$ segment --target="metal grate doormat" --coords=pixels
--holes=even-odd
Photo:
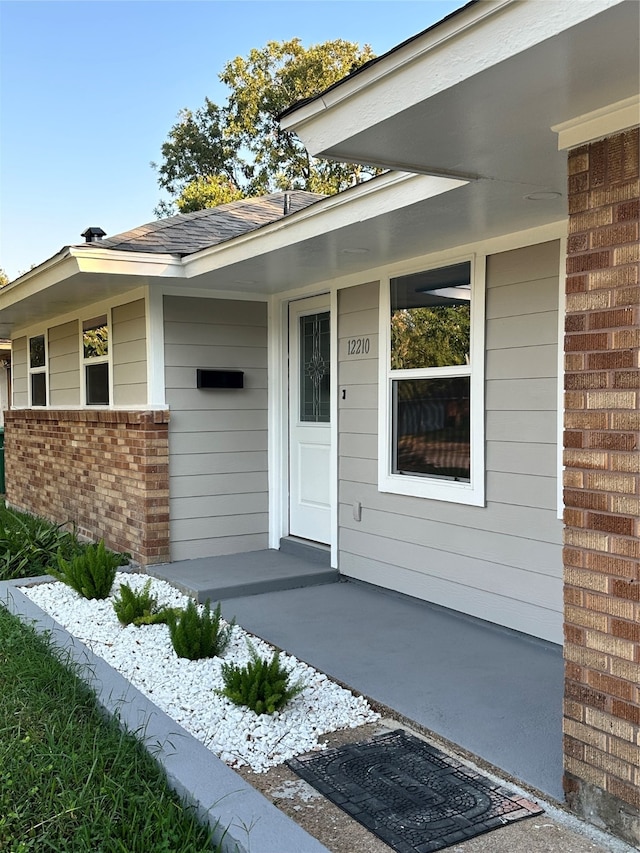
[[[399,853],[431,853],[521,819],[544,812],[539,806],[513,793],[446,755],[433,746],[400,729],[361,743],[349,744],[322,752],[309,753],[286,762],[293,771]]]

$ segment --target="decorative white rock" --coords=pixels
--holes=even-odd
[[[281,663],[290,671],[291,684],[300,681],[305,689],[281,711],[271,715],[257,715],[249,709],[237,706],[214,692],[223,686],[221,668],[222,661],[245,665],[250,659],[247,643],[249,639],[261,657],[269,658],[275,650],[265,642],[252,636],[236,625],[224,657],[194,661],[178,658],[172,646],[167,625],[120,626],[113,607],[113,599],[124,582],[139,591],[149,579],[146,575],[118,573],[110,598],[102,601],[85,599],[63,583],[45,583],[23,588],[23,592],[39,607],[123,675],[154,703],[230,766],[248,765],[256,772],[263,772],[298,754],[322,748],[317,739],[323,734],[343,728],[354,728],[380,719],[363,697],[354,695],[308,665],[285,653],[280,656]],[[161,606],[185,607],[189,598],[164,581],[151,578],[151,591]]]

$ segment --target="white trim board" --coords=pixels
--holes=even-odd
[[[640,94],[634,96],[583,115],[577,116],[567,121],[558,124],[551,127],[551,131],[558,133],[558,150],[564,150],[573,148],[583,145],[636,126],[640,124]]]

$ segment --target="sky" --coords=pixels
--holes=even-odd
[[[169,0],[0,0],[0,264],[11,280],[57,253],[64,246],[82,242],[81,233],[89,226],[101,226],[109,236],[154,220],[154,208],[163,197],[150,162],[160,160],[162,145],[181,108],[197,109],[207,97],[222,106],[228,93],[217,77],[226,62],[268,42],[299,37],[305,46],[339,38],[370,45],[378,56],[465,4],[460,0]]]

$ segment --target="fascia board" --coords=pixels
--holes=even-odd
[[[67,247],[62,252],[0,289],[0,311],[43,292],[55,285],[78,274],[100,274],[157,277],[162,278],[184,278],[184,272],[180,258],[169,254],[135,253],[96,248],[89,250]],[[128,282],[126,289],[132,287]]]
[[[438,27],[400,49],[392,52],[364,71],[282,118],[281,127],[295,131],[313,156],[321,156],[349,138],[490,68],[619,4],[625,0],[558,0],[543,4],[538,0],[498,0],[473,6],[466,15],[455,16]],[[339,151],[331,155],[338,160]]]
[[[450,191],[467,184],[467,180],[400,173],[388,173],[345,192],[321,201],[290,217],[285,217],[272,224],[227,242],[184,258],[183,263],[186,277],[191,278],[261,255],[294,245],[322,234],[333,232],[357,222],[361,222]]]
[[[168,253],[151,253],[122,251],[97,247],[90,249],[71,247],[69,251],[78,264],[78,270],[83,273],[119,275],[148,276],[160,278],[183,278],[184,274],[181,257]]]
[[[0,289],[0,311],[16,304],[25,299],[38,295],[57,283],[78,273],[78,266],[68,249],[64,249],[62,252]]]
[[[606,136],[626,130],[640,124],[640,94],[580,116],[575,117],[565,122],[552,126],[551,130],[558,134],[558,150],[565,150],[589,143]]]

